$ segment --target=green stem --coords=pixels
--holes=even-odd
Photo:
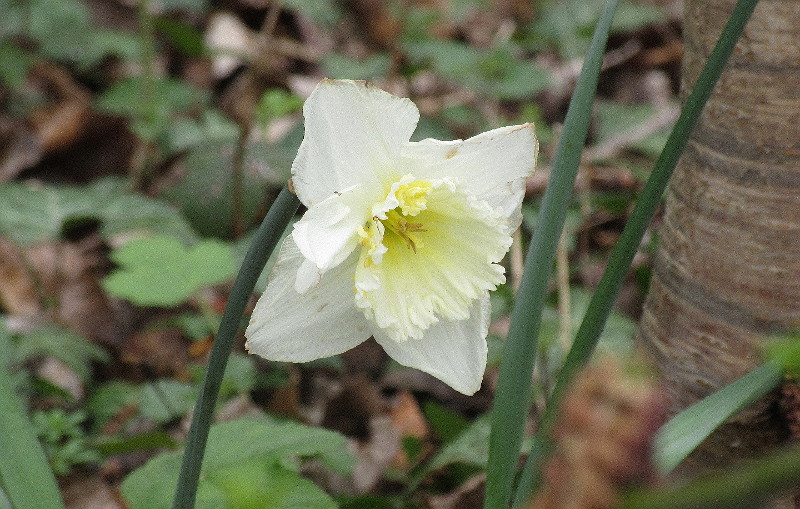
[[[139,0],[137,14],[138,18],[139,30],[141,76],[139,99],[140,110],[136,121],[145,126],[148,133],[152,131],[156,121],[157,114],[155,96],[155,27],[153,17],[150,11],[152,0]],[[148,134],[146,139],[139,139],[132,159],[131,176],[131,188],[136,189],[144,188],[151,156],[154,147],[152,137]]]
[[[528,252],[523,276],[511,317],[511,325],[504,349],[498,384],[493,407],[485,501],[485,509],[506,509],[511,498],[524,425],[531,396],[531,379],[536,352],[542,311],[547,294],[548,282],[552,270],[555,254],[572,194],[591,115],[592,105],[602,63],[605,46],[618,0],[608,0],[596,29],[565,119],[565,125],[554,160],[550,182],[544,194],[541,210]]]
[[[203,456],[216,402],[226,365],[247,304],[262,270],[288,224],[298,209],[300,201],[285,187],[270,208],[269,212],[259,228],[233,285],[209,359],[206,371],[195,407],[179,476],[173,509],[192,509],[194,505]]]
[[[800,485],[800,446],[794,445],[788,448],[771,453],[765,457],[740,463],[725,470],[684,485],[653,490],[638,490],[625,496],[620,507],[624,509],[737,509],[763,507],[763,502],[790,489]]]
[[[685,104],[666,144],[611,255],[607,268],[591,300],[572,347],[566,358],[547,408],[535,435],[531,453],[524,469],[515,501],[515,507],[519,507],[528,499],[538,483],[541,464],[549,447],[549,435],[557,413],[560,402],[575,373],[584,365],[592,353],[643,236],[658,205],[668,182],[706,103],[712,92],[758,0],[739,0],[733,12]]]

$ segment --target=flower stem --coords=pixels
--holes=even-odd
[[[531,452],[524,469],[515,499],[515,507],[519,507],[528,499],[538,483],[541,464],[549,447],[549,433],[555,419],[560,402],[574,375],[588,359],[593,351],[627,272],[679,158],[722,71],[758,0],[739,0],[733,12],[684,106],[660,156],[611,255],[608,265],[590,303],[572,346],[566,358],[552,395],[537,430]]]
[[[525,420],[531,395],[531,377],[536,353],[541,317],[555,254],[572,194],[591,115],[592,105],[602,63],[605,46],[618,0],[608,0],[597,26],[570,104],[554,161],[550,183],[545,192],[539,217],[528,252],[524,273],[511,318],[510,330],[505,344],[493,409],[485,501],[485,509],[507,509],[511,497]]]
[[[211,352],[206,371],[195,407],[179,476],[173,507],[175,509],[192,509],[194,505],[203,456],[216,402],[226,365],[246,306],[257,280],[267,261],[280,239],[282,234],[299,207],[300,201],[285,187],[276,199],[258,230],[248,251],[232,288]]]

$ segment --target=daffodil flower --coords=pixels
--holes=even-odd
[[[486,340],[490,315],[488,292],[506,281],[501,261],[512,243],[511,233],[519,226],[525,179],[533,173],[538,145],[531,124],[494,129],[466,140],[409,142],[420,115],[415,105],[363,82],[324,79],[304,104],[305,135],[292,168],[294,189],[307,210],[283,244],[266,289],[256,306],[246,332],[248,351],[274,361],[303,362],[339,354],[372,337],[399,363],[427,372],[467,395],[479,390],[486,364]]]

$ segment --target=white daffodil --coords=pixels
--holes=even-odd
[[[292,167],[293,181],[297,196],[308,209],[282,247],[268,285],[255,308],[246,332],[248,351],[274,361],[304,362],[345,352],[372,336],[398,363],[428,372],[466,395],[479,390],[486,363],[486,339],[490,312],[488,292],[506,280],[500,263],[512,242],[511,233],[519,226],[525,179],[533,173],[538,145],[531,124],[496,129],[465,140],[408,142],[420,115],[411,100],[399,98],[363,82],[323,80],[304,104],[305,136]]]

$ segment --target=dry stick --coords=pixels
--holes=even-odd
[[[513,241],[510,252],[510,282],[513,292],[516,293],[519,288],[521,282],[524,265],[524,256],[522,248],[522,242],[521,227],[518,227],[513,234]]]
[[[570,292],[568,251],[566,245],[566,240],[567,232],[563,231],[558,244],[556,254],[556,274],[558,302],[558,312],[560,321],[559,342],[562,351],[566,353],[569,349],[571,344],[572,331],[571,322],[571,301]]]

